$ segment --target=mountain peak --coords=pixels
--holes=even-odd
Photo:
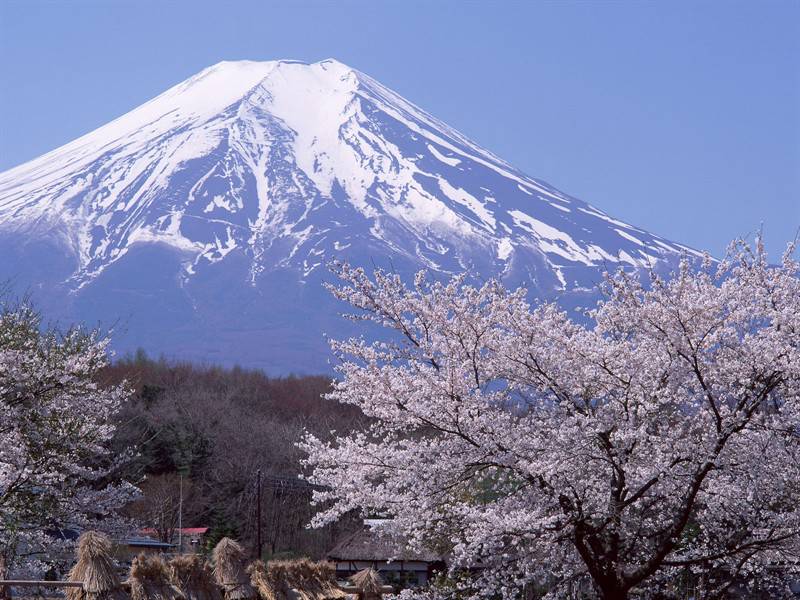
[[[290,314],[317,310],[298,289],[318,284],[326,261],[341,257],[362,265],[380,264],[408,274],[423,266],[442,276],[466,270],[479,277],[500,277],[510,285],[524,285],[540,296],[587,294],[601,278],[600,271],[614,267],[655,268],[673,263],[686,248],[612,218],[599,210],[519,171],[380,83],[331,58],[314,63],[294,61],[226,61],[213,65],[110,123],[46,155],[0,175],[0,239],[47,240],[72,262],[53,284],[78,298],[122,285],[114,274],[133,268],[147,272],[136,257],[149,252],[165,253],[174,268],[158,286],[175,286],[177,296],[190,302],[178,312],[192,323],[212,294],[239,294],[230,302],[261,319],[254,303],[264,302],[274,308],[276,288],[297,299],[284,309]],[[148,295],[138,289],[121,306],[147,313],[137,302]],[[237,317],[212,315],[230,327]],[[138,284],[143,290],[157,284],[147,281]]]
[[[241,75],[248,73],[263,73],[266,77],[273,69],[310,70],[334,71],[342,75],[356,71],[333,57],[315,62],[309,62],[291,59],[280,59],[265,61],[257,61],[245,59],[235,60],[223,60],[208,67],[190,77],[187,81],[201,79],[210,73],[231,72]]]
[[[351,68],[337,59],[331,57],[314,62],[310,62],[296,59],[283,59],[263,60],[263,61],[247,59],[224,59],[208,67],[203,71],[208,70],[222,68],[236,68],[237,66],[258,65],[272,65],[281,64],[307,66],[323,65],[340,65],[347,69]]]

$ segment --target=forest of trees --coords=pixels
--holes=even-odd
[[[178,524],[179,493],[183,489],[182,526],[188,527],[210,526],[207,546],[225,535],[233,535],[256,553],[256,478],[260,468],[262,485],[262,553],[265,557],[299,555],[321,557],[345,533],[358,526],[356,520],[346,520],[334,526],[314,530],[306,528],[313,514],[310,489],[299,477],[301,456],[296,444],[305,428],[319,437],[354,429],[363,417],[358,410],[320,397],[330,388],[330,379],[320,376],[270,378],[259,371],[198,365],[150,359],[141,351],[107,366],[101,374],[103,385],[126,381],[135,391],[118,416],[115,451],[121,453],[132,447],[139,450],[126,467],[125,478],[139,487],[143,495],[126,509],[126,514],[145,527],[154,529],[165,542],[173,538]]]

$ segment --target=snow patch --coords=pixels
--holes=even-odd
[[[535,194],[521,185],[519,184],[517,184],[517,188],[524,193],[530,196],[532,196]]]
[[[506,237],[500,239],[497,245],[497,257],[502,261],[507,261],[513,250],[513,245],[510,239]]]
[[[588,265],[593,264],[586,252],[566,233],[557,229],[518,210],[509,211],[516,224],[534,235],[539,241],[539,246],[544,252],[558,255],[571,261],[578,262]]]
[[[452,200],[468,208],[481,222],[489,232],[494,232],[496,225],[496,221],[493,214],[476,198],[464,190],[453,186],[444,179],[440,177],[438,180],[440,188],[445,195]]]
[[[427,144],[426,146],[433,155],[441,162],[451,166],[455,166],[463,162],[459,159],[455,158],[446,156],[439,151],[431,144]]]
[[[622,230],[618,229],[614,229],[615,232],[622,237],[637,244],[637,245],[644,246],[646,244],[636,237],[629,234]]]
[[[191,240],[183,236],[180,231],[181,217],[182,213],[174,213],[165,220],[169,224],[164,228],[160,229],[151,227],[143,227],[136,230],[128,237],[128,243],[132,245],[136,243],[159,243],[168,245],[182,251],[191,252],[199,252],[205,249],[203,245],[197,242]]]

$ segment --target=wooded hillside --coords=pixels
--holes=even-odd
[[[262,469],[262,543],[264,556],[297,555],[322,556],[353,523],[347,522],[320,530],[306,529],[311,516],[310,489],[298,479],[300,454],[295,445],[305,428],[325,437],[333,430],[346,431],[358,426],[361,416],[356,409],[322,399],[321,395],[329,389],[330,379],[320,376],[270,378],[258,371],[153,360],[141,352],[123,359],[103,371],[104,383],[128,381],[136,393],[120,413],[115,447],[120,454],[127,448],[138,448],[138,455],[125,467],[127,479],[140,487],[144,496],[126,509],[127,514],[153,530],[164,541],[170,541],[178,525],[178,502],[183,473],[183,527],[210,526],[208,545],[225,535],[234,535],[255,551],[256,527],[256,473]]]

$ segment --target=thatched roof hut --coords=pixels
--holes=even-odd
[[[152,554],[139,554],[132,562],[129,580],[131,595],[131,600],[184,600],[184,596],[180,589],[171,583],[169,567],[161,556]]]
[[[66,594],[67,600],[127,600],[127,595],[122,588],[121,583],[116,573],[112,555],[112,543],[109,537],[102,533],[94,531],[87,531],[78,538],[77,562],[69,572],[68,581],[84,583],[82,588],[67,588]]]
[[[383,582],[378,572],[374,568],[370,568],[359,571],[348,579],[358,591],[361,600],[369,600],[381,598],[381,594],[383,586]]]
[[[176,556],[171,559],[169,565],[171,582],[182,592],[186,600],[222,600],[222,594],[214,579],[210,566],[201,556],[194,554]]]
[[[262,600],[335,600],[349,597],[336,585],[335,574],[331,566],[326,563],[318,563],[305,559],[301,560],[271,561],[268,566],[261,561],[254,562],[249,568],[252,584],[257,590]]]
[[[384,577],[404,582],[406,586],[425,586],[435,577],[436,573],[446,571],[446,557],[434,549],[409,545],[406,539],[391,532],[390,528],[386,527],[388,520],[371,519],[366,521],[362,529],[351,533],[340,540],[326,555],[327,560],[333,563],[338,578],[349,577],[363,570],[371,568],[376,570]]]
[[[247,557],[242,547],[235,541],[227,537],[222,539],[213,550],[214,578],[223,591],[225,600],[246,600],[255,599],[259,596],[250,582],[250,578],[247,572]]]
[[[378,527],[365,528],[345,536],[327,554],[327,559],[334,562],[371,562],[384,563],[392,561],[439,563],[443,561],[443,556],[428,549],[411,549],[405,546],[402,540],[388,535]]]

